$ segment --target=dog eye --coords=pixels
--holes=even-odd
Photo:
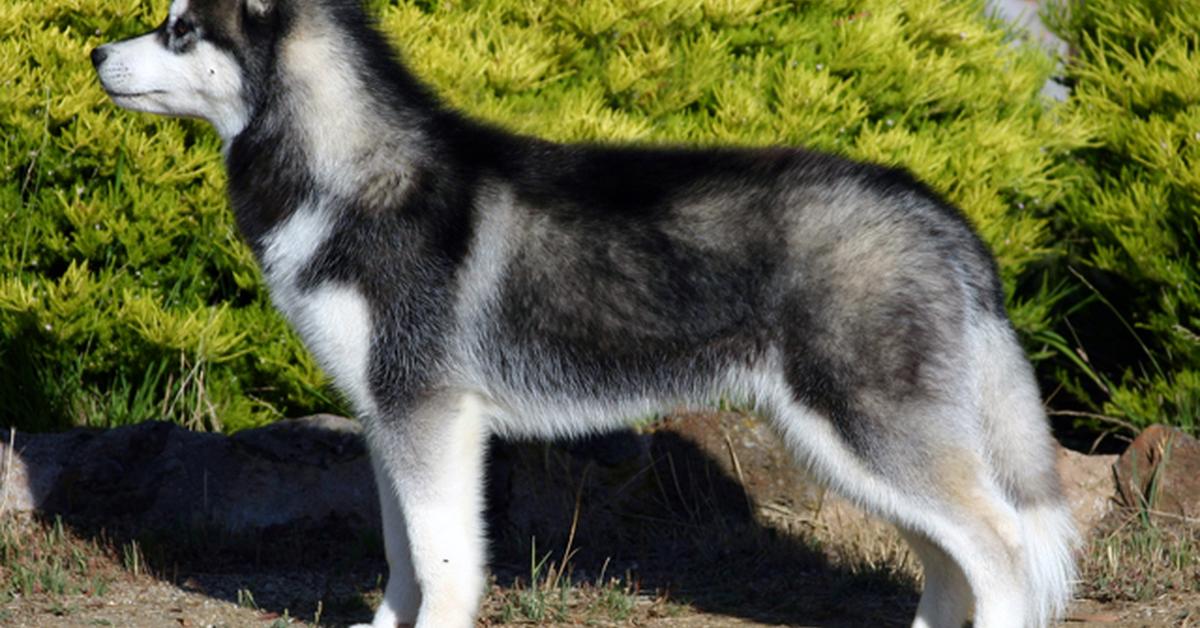
[[[176,19],[170,28],[172,37],[178,39],[185,37],[193,32],[193,27],[189,21],[182,19]]]

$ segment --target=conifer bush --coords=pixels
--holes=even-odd
[[[1200,6],[1189,0],[1078,0],[1055,5],[1048,15],[1050,24],[1076,51],[1065,72],[1074,92],[1064,113],[1086,120],[1095,134],[1064,173],[1077,182],[1078,189],[1063,198],[1056,222],[1068,269],[1064,280],[1076,282],[1072,295],[1059,304],[1060,331],[1076,345],[1075,366],[1061,370],[1060,379],[1080,399],[1104,415],[1101,424],[1123,423],[1132,430],[1154,422],[1172,423],[1195,433],[1200,425],[1200,89]]]
[[[933,0],[834,0],[818,3],[783,0],[370,0],[370,6],[413,70],[457,108],[519,132],[560,140],[804,146],[907,168],[964,209],[999,257],[1014,321],[1038,357],[1070,366],[1063,378],[1080,378],[1079,363],[1062,355],[1062,321],[1075,294],[1051,280],[1055,261],[1081,255],[1098,267],[1151,276],[1164,291],[1139,297],[1159,330],[1171,331],[1171,313],[1194,315],[1193,303],[1164,288],[1183,277],[1177,267],[1126,252],[1138,229],[1156,229],[1194,203],[1194,175],[1141,141],[1149,130],[1197,119],[1194,104],[1172,109],[1171,118],[1095,125],[1086,102],[1052,107],[1038,93],[1055,66],[1040,50],[1015,44],[1003,27],[985,17],[980,2]],[[341,408],[322,373],[273,309],[248,249],[239,241],[224,196],[218,138],[202,123],[121,111],[106,100],[86,56],[93,45],[142,32],[161,20],[167,0],[6,0],[0,7],[0,212],[6,226],[0,236],[0,422],[26,429],[118,424],[162,417],[201,428],[235,430],[300,413]],[[1088,195],[1103,192],[1121,212],[1123,194],[1167,194],[1160,218],[1119,214],[1126,222],[1110,222],[1089,210]],[[1133,162],[1169,186],[1161,188],[1111,168],[1107,151],[1133,156]],[[1171,240],[1185,256],[1196,245],[1194,221],[1190,233]],[[1173,357],[1162,381],[1169,388],[1184,380]],[[1139,394],[1156,386],[1134,372],[1127,388]],[[1196,351],[1183,335],[1170,331],[1175,352]],[[1194,151],[1195,140],[1172,135],[1174,152]],[[1194,40],[1164,60],[1172,64],[1195,53]],[[1098,240],[1095,246],[1063,237],[1064,232]],[[1167,101],[1146,98],[1146,113]],[[1110,93],[1097,89],[1092,108]]]

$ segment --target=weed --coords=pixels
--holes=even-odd
[[[624,621],[632,615],[636,605],[636,598],[632,593],[629,587],[615,580],[597,586],[597,594],[591,606],[601,615],[615,621]]]
[[[57,598],[81,594],[92,596],[104,595],[115,577],[112,569],[106,569],[107,550],[98,543],[81,539],[66,530],[61,519],[57,517],[48,525],[25,518],[9,516],[0,521],[0,599],[11,599],[15,595],[29,596],[42,593]],[[60,611],[70,611],[70,607],[61,606]]]
[[[244,608],[258,609],[258,606],[251,591],[247,588],[239,588],[236,593],[236,600],[237,606]]]
[[[1170,522],[1144,517],[1141,512],[1134,510],[1117,513],[1110,517],[1111,529],[1096,536],[1090,543],[1083,557],[1082,572],[1086,596],[1104,601],[1119,600],[1132,601],[1150,600],[1168,592],[1200,592],[1200,527],[1194,522]]]
[[[133,540],[122,546],[123,565],[126,571],[136,577],[142,574],[145,564],[145,560],[140,546],[137,540]]]
[[[285,608],[281,616],[275,619],[269,628],[285,628],[293,623],[293,621],[287,608]],[[318,625],[319,622],[314,621],[314,625]]]
[[[559,622],[575,623],[598,621],[624,621],[630,618],[637,605],[636,587],[630,584],[632,579],[605,578],[603,573],[593,582],[574,582],[570,558],[573,554],[566,550],[557,563],[551,559],[552,553],[538,554],[536,539],[532,539],[529,563],[528,581],[517,578],[509,589],[493,588],[498,599],[490,602],[495,618],[505,623],[520,622],[550,623]]]

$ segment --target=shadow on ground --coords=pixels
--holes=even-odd
[[[569,543],[576,582],[597,577],[600,570],[631,577],[643,591],[664,592],[671,600],[708,613],[738,617],[768,624],[846,626],[909,624],[918,596],[910,577],[895,573],[890,566],[834,565],[807,534],[785,534],[760,522],[748,493],[710,454],[674,432],[657,432],[652,439],[624,431],[564,448],[534,445],[510,445],[497,451],[490,499],[494,572],[502,579],[528,578],[531,556],[561,558]],[[577,496],[579,507],[574,539],[570,538]],[[640,446],[650,449],[642,455],[620,455]],[[533,513],[525,520],[513,513]]]
[[[567,573],[573,583],[605,583],[615,576],[623,588],[703,612],[776,625],[863,626],[908,625],[918,598],[913,580],[888,565],[834,564],[810,534],[784,533],[761,522],[747,492],[705,451],[675,433],[640,434],[622,432],[568,445],[494,443],[489,466],[488,511],[492,572],[500,590],[525,587],[535,578],[531,565],[559,565],[568,554]],[[335,625],[369,620],[387,575],[378,531],[330,516],[318,524],[272,526],[234,534],[213,526],[185,525],[150,530],[126,520],[66,512],[57,514],[73,533],[105,545],[124,558],[126,570],[136,560],[141,570],[186,590],[260,610],[268,617],[278,615]]]

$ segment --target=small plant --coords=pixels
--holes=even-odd
[[[56,598],[73,595],[104,596],[115,575],[103,565],[106,549],[96,542],[80,539],[66,529],[60,517],[47,524],[10,516],[0,520],[0,599],[17,595],[28,596],[45,593]],[[70,611],[69,606],[63,606],[61,610]]]
[[[536,539],[532,539],[529,564],[529,578],[526,584],[519,579],[509,588],[501,590],[496,615],[501,622],[557,622],[626,621],[633,613],[637,604],[637,592],[629,576],[624,580],[615,577],[605,578],[606,565],[594,582],[574,582],[570,559],[575,553],[568,548],[557,563],[552,558],[552,552],[538,555]]]
[[[258,606],[250,589],[246,588],[238,588],[236,595],[236,603],[240,608],[258,609]]]
[[[135,577],[139,576],[143,573],[145,566],[145,560],[138,541],[133,540],[122,546],[122,554],[124,569]]]
[[[313,620],[312,622],[313,626],[321,626],[321,620],[324,608],[323,600],[318,600],[316,604],[316,608],[314,612]]]
[[[1083,561],[1084,595],[1104,601],[1141,601],[1153,599],[1168,593],[1200,593],[1200,530],[1193,524],[1146,519],[1135,511],[1115,519],[1118,523],[1105,533],[1096,535],[1089,545]]]
[[[614,578],[605,583],[597,583],[596,588],[598,592],[591,606],[600,615],[614,621],[624,621],[631,616],[636,606],[636,596],[628,586]]]
[[[550,561],[551,552],[539,557],[537,553],[536,537],[532,541],[529,568],[529,583],[527,587],[518,587],[516,593],[518,609],[523,617],[538,622],[547,620],[562,621],[565,617],[568,604],[567,598],[571,587],[570,576],[563,573],[570,554],[564,554],[563,561],[557,566]]]

